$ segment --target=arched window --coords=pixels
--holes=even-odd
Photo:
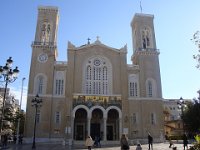
[[[138,124],[138,114],[137,113],[133,113],[132,118],[132,124],[135,124],[133,125]]]
[[[156,97],[157,95],[156,96],[156,91],[157,87],[156,89],[156,83],[154,79],[150,78],[148,80],[147,78],[146,85],[146,96],[149,97]]]
[[[37,75],[36,76],[34,82],[34,93],[37,94],[41,95],[46,93],[46,85],[47,81],[45,80],[47,80],[45,75],[43,74],[39,74]]]
[[[54,94],[57,96],[63,96],[64,94],[65,84],[64,86],[65,80],[64,81],[65,77],[65,72],[63,71],[56,71],[54,77]]]
[[[129,76],[129,96],[132,97],[138,97],[139,95],[139,88],[138,79],[138,75],[134,74],[130,75]]]
[[[56,89],[55,94],[58,95],[63,95],[64,81],[63,79],[56,79]]]
[[[61,122],[61,112],[57,111],[55,113],[55,123],[58,124]]]
[[[92,76],[91,78],[91,66],[87,66],[86,77],[87,80],[91,80]]]
[[[102,94],[106,95],[111,94],[111,80],[112,76],[111,71],[111,66],[109,62],[105,59],[100,57],[94,57],[96,58],[92,58],[88,59],[84,66],[85,69],[84,80],[83,84],[84,82],[83,90],[84,90],[86,94]]]
[[[42,44],[47,45],[50,41],[51,26],[49,22],[45,22],[43,23],[41,29],[42,27],[41,32],[42,30],[41,35],[41,40]]]
[[[149,48],[150,48],[151,44],[150,38],[151,39],[150,29],[146,27],[142,30],[142,46],[144,49]]]
[[[150,116],[150,121],[152,125],[155,125],[156,123],[156,114],[155,113],[151,113]]]
[[[152,82],[150,81],[148,81],[147,85],[148,93],[148,97],[152,97],[153,95],[153,94],[152,91],[153,93],[152,86]]]
[[[39,76],[37,82],[38,80],[38,89],[37,93],[39,94],[43,94],[44,80],[43,76]]]

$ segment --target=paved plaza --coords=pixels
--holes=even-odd
[[[87,150],[87,148],[85,147],[69,147],[68,145],[64,146],[61,144],[40,144],[36,143],[36,150]],[[30,150],[32,149],[32,145],[31,144],[17,145],[11,145],[13,144],[7,146],[6,150]],[[153,145],[153,150],[172,150],[172,148],[169,148],[169,144],[167,143],[157,143]],[[94,148],[91,149],[94,150],[120,150],[120,147],[118,146],[113,146],[111,147]],[[177,150],[183,150],[183,145],[181,144],[175,144],[175,145],[177,148]],[[143,150],[148,150],[148,145],[146,144],[141,146]],[[130,146],[130,150],[135,150],[136,148],[136,146]]]

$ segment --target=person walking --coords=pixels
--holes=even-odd
[[[185,150],[186,147],[188,150],[188,139],[186,134],[184,134],[183,137],[183,142],[184,150]]]
[[[92,145],[93,147],[94,142],[92,138],[90,137],[92,136],[88,136],[86,139],[85,146],[87,146],[88,150],[91,150]]]
[[[153,150],[153,138],[150,134],[149,132],[148,134],[148,140],[149,150],[152,149]]]
[[[174,145],[170,137],[168,138],[169,140],[169,145],[170,143],[169,148],[170,148]]]
[[[130,149],[128,141],[128,139],[125,134],[122,134],[120,141],[121,149],[122,150],[129,150]]]

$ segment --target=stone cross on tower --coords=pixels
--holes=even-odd
[[[92,39],[88,38],[87,41],[88,39],[88,43],[86,44],[90,44],[90,40]]]

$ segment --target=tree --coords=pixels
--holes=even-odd
[[[200,68],[200,53],[199,55],[200,51],[200,31],[196,31],[198,32],[195,32],[192,39],[190,39],[194,42],[198,49],[198,53],[193,55],[193,57],[197,62],[196,68],[197,67],[199,70]]]
[[[186,108],[182,117],[183,117],[183,121],[185,125],[186,130],[190,132],[191,133],[196,133],[200,131],[200,103],[198,101],[194,101],[194,103],[191,103],[193,102],[187,104],[187,108]]]
[[[15,114],[12,119],[14,120],[12,120],[13,124],[13,128],[12,129],[15,134],[17,133],[18,125],[18,121],[20,120],[19,134],[23,134],[24,132],[25,117],[25,113],[22,109],[20,112],[19,108],[15,113]]]

